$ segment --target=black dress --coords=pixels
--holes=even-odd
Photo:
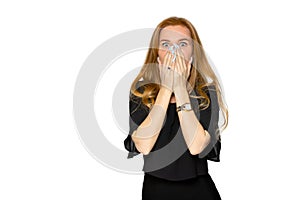
[[[219,112],[219,107],[217,103],[217,97],[213,87],[212,90],[206,90],[211,101],[210,106],[206,109],[200,111],[197,106],[200,102],[199,99],[190,98],[192,107],[202,126],[208,131],[211,136],[211,142],[199,155],[192,155],[189,151],[183,137],[180,126],[180,122],[176,110],[176,103],[169,103],[164,123],[156,142],[151,151],[148,155],[143,155],[144,161],[143,172],[144,170],[144,177],[142,193],[142,200],[158,200],[162,199],[183,200],[195,199],[210,200],[217,200],[221,199],[220,195],[208,171],[208,167],[207,160],[218,162],[220,161],[219,157],[221,146],[220,137],[216,139],[214,132],[218,126]],[[141,103],[141,99],[137,97],[129,100],[130,120],[130,129],[129,134],[124,141],[125,148],[129,151],[128,158],[131,158],[141,153],[135,147],[134,143],[131,138],[131,135],[144,120],[149,113],[149,109]]]

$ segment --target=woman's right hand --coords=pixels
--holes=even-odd
[[[158,56],[157,59],[157,60],[159,64],[160,77],[161,83],[160,83],[162,87],[164,87],[170,91],[173,92],[173,85],[174,75],[173,77],[174,71],[173,73],[174,68],[174,64],[172,64],[171,59],[172,61],[172,56],[170,52],[168,51],[165,56],[164,58],[163,65],[161,62]]]

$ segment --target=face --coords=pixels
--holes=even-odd
[[[178,25],[174,26],[168,26],[162,29],[160,33],[159,40],[159,48],[158,55],[161,61],[163,62],[166,54],[170,46],[172,46],[175,44],[177,44],[184,55],[186,64],[188,64],[188,63],[190,59],[193,54],[193,47],[191,35],[189,29],[184,26]]]

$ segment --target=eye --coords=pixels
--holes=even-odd
[[[181,47],[187,46],[187,43],[185,42],[180,42],[179,45]]]
[[[162,45],[164,47],[169,47],[169,43],[167,42],[163,42]]]

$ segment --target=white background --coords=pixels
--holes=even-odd
[[[0,113],[1,125],[0,152],[1,156],[0,175],[0,199],[141,199],[143,175],[131,175],[114,171],[98,162],[85,150],[78,136],[72,113],[74,85],[81,66],[89,54],[103,42],[120,33],[140,28],[153,28],[162,20],[171,16],[185,17],[193,23],[197,30],[204,47],[214,62],[222,79],[226,100],[229,110],[229,126],[223,133],[222,142],[221,163],[208,162],[210,173],[221,195],[223,200],[248,199],[299,199],[299,152],[297,148],[299,139],[299,88],[299,49],[300,41],[299,20],[300,16],[296,1],[198,1],[197,5],[188,1],[173,1],[168,2],[156,1],[108,1],[104,3],[98,1],[8,1],[0,3],[1,36],[0,41],[0,88],[1,96]],[[121,142],[125,135],[120,133]]]

